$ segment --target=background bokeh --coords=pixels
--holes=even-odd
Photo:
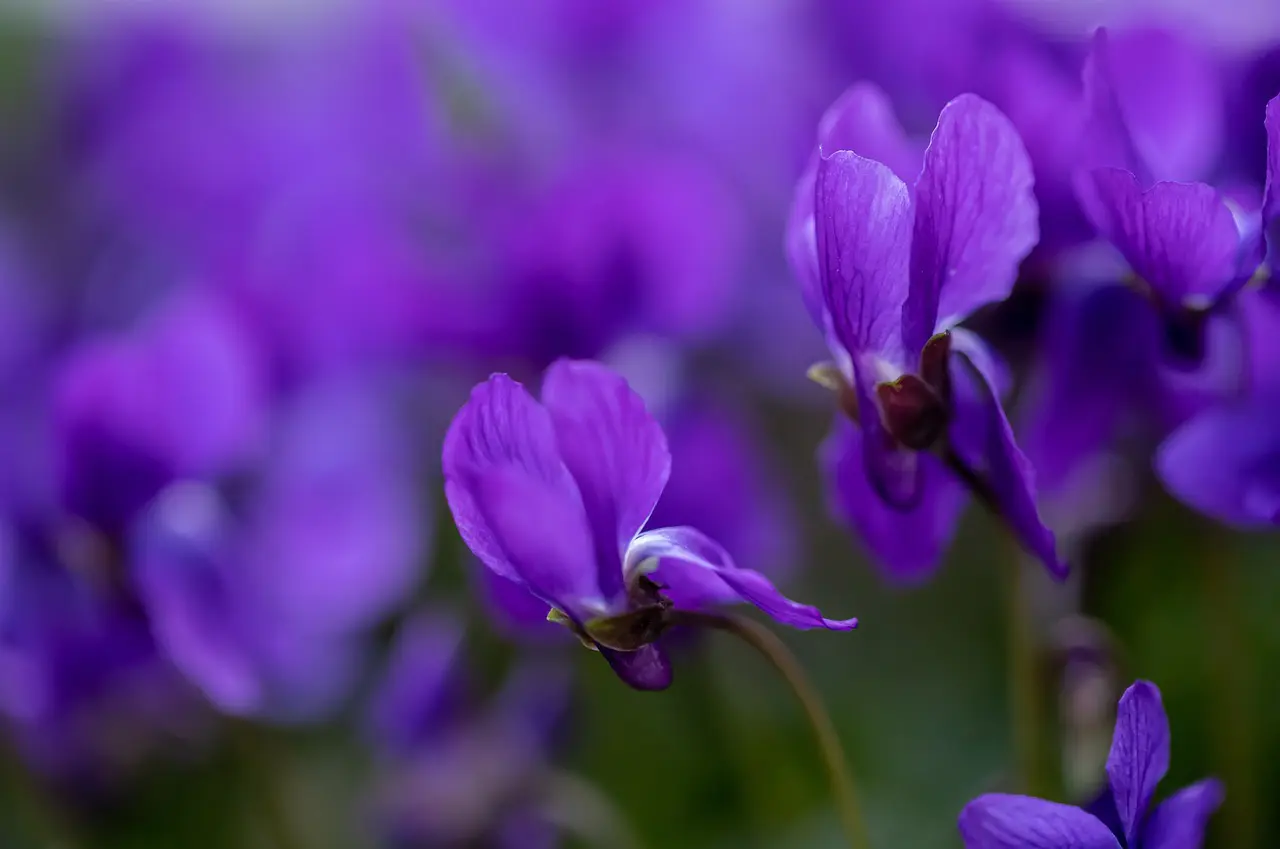
[[[1043,238],[1012,300],[975,321],[1018,373],[1012,419],[1030,418],[1058,289],[1071,284],[1056,251],[1088,241],[1087,227],[1062,199],[1088,38],[1100,23],[1131,50],[1135,106],[1182,144],[1153,142],[1149,156],[1233,187],[1261,187],[1264,104],[1280,90],[1280,15],[1272,2],[901,0],[346,0],[248,3],[213,0],[12,0],[0,5],[0,709],[3,727],[2,847],[362,847],[598,845],[599,822],[620,819],[651,848],[842,846],[819,758],[797,705],[757,656],[717,635],[681,643],[669,692],[635,693],[557,627],[528,627],[546,611],[510,610],[461,545],[442,495],[438,456],[444,429],[474,383],[502,370],[531,385],[557,356],[600,358],[626,374],[667,428],[676,467],[656,522],[698,525],[798,598],[861,621],[855,633],[784,633],[830,705],[862,791],[876,847],[959,847],[955,815],[976,794],[1018,786],[1009,699],[1010,574],[1023,571],[1021,604],[1041,662],[1030,683],[1045,711],[1046,785],[1062,800],[1083,801],[1100,782],[1116,697],[1137,676],[1161,686],[1174,730],[1170,790],[1212,773],[1228,783],[1211,846],[1246,849],[1280,842],[1280,619],[1276,537],[1231,532],[1171,501],[1150,472],[1150,443],[1114,449],[1043,503],[1075,572],[1057,585],[1026,563],[995,520],[973,507],[936,576],[904,586],[878,570],[831,507],[815,455],[831,424],[831,398],[804,375],[826,352],[801,303],[784,251],[784,224],[823,109],[859,79],[882,87],[908,132],[925,139],[943,103],[968,90],[992,99],[1018,125],[1038,170]]]

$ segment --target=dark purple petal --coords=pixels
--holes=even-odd
[[[1095,226],[1123,255],[1135,273],[1169,306],[1205,307],[1236,281],[1241,239],[1234,217],[1215,188],[1201,183],[1158,183],[1145,191],[1132,173],[1110,167],[1091,171],[1087,179],[1099,203],[1089,213]]]
[[[1277,232],[1277,226],[1280,222],[1280,95],[1267,102],[1265,117],[1267,141],[1266,180],[1262,212],[1263,227],[1266,233],[1269,247],[1273,254],[1280,250],[1280,232]]]
[[[382,676],[370,698],[366,722],[368,733],[380,750],[393,754],[403,754],[445,730],[461,700],[459,691],[465,683],[461,674],[463,626],[455,617],[445,614],[419,616],[402,625],[391,649]]]
[[[1045,494],[1056,494],[1070,488],[1077,473],[1111,446],[1121,433],[1126,421],[1154,403],[1152,381],[1158,342],[1157,318],[1149,303],[1130,287],[1104,285],[1078,289],[1063,286],[1049,300],[1048,327],[1043,338],[1042,360],[1023,408],[1026,414],[1019,431],[1021,445],[1036,472],[1037,487]]]
[[[1167,799],[1156,808],[1143,829],[1142,849],[1200,849],[1203,843],[1208,820],[1221,805],[1225,796],[1223,785],[1217,779],[1206,779],[1183,789]]]
[[[561,456],[578,486],[592,528],[599,585],[606,599],[623,595],[622,555],[656,506],[670,474],[671,458],[664,432],[626,380],[611,369],[597,362],[559,360],[546,371],[541,396],[555,429]]]
[[[684,602],[706,603],[739,600],[751,603],[780,623],[799,629],[827,628],[833,630],[849,630],[856,627],[857,619],[833,620],[824,618],[817,608],[792,601],[780,593],[768,579],[756,572],[738,568],[720,545],[693,528],[679,527],[648,531],[638,536],[628,554],[628,574],[653,558],[659,562],[654,578],[657,582],[670,588],[670,598],[679,606]]]
[[[956,400],[955,420],[950,430],[956,451],[987,484],[995,504],[987,505],[996,509],[1026,550],[1038,558],[1056,578],[1065,577],[1069,567],[1057,555],[1054,536],[1040,516],[1037,504],[1033,468],[1019,447],[999,399],[986,376],[962,353],[956,361],[964,366],[955,374]]]
[[[1121,849],[1117,839],[1102,822],[1078,808],[1029,797],[989,793],[969,803],[961,812],[958,824],[966,849]]]
[[[1165,433],[1219,402],[1231,402],[1250,388],[1245,375],[1249,365],[1246,331],[1241,315],[1241,305],[1232,298],[1223,309],[1192,317],[1188,324],[1164,319],[1163,336],[1156,357],[1158,396],[1150,411],[1161,427],[1160,433]]]
[[[1216,519],[1241,528],[1267,528],[1280,524],[1280,401],[1269,397],[1233,405],[1215,408],[1193,419],[1171,435],[1158,450],[1156,468],[1167,488],[1183,502]]]
[[[576,483],[562,460],[550,416],[518,383],[500,374],[477,386],[450,426],[443,446],[443,469],[447,499],[462,538],[484,564],[506,578],[527,587],[550,605],[575,607],[579,599],[588,598],[602,601],[589,521]],[[573,609],[560,608],[571,615]]]
[[[670,686],[673,676],[673,671],[665,651],[656,644],[649,644],[633,652],[622,652],[604,648],[599,650],[618,676],[628,685],[638,690],[647,691],[660,691]]]
[[[1106,768],[1120,821],[1123,827],[1128,846],[1139,846],[1138,838],[1157,786],[1168,770],[1170,755],[1170,731],[1159,690],[1151,682],[1137,681],[1127,690],[1119,702],[1114,734]]]
[[[925,155],[924,166],[916,186],[914,231],[911,237],[911,283],[903,314],[903,340],[909,352],[918,352],[941,325],[950,326],[984,305],[1004,300],[1012,289],[1019,264],[1038,241],[1038,209],[1034,194],[1032,165],[1015,128],[998,109],[974,95],[962,95],[944,107]]]
[[[825,470],[833,511],[850,524],[871,556],[874,564],[887,579],[896,583],[911,584],[922,582],[935,572],[954,534],[959,517],[969,495],[956,479],[945,470],[938,459],[930,454],[920,455],[921,476],[919,501],[909,509],[901,510],[885,503],[868,479],[863,460],[862,431],[841,417],[820,449],[820,461]]]
[[[901,338],[901,309],[907,293],[911,211],[909,189],[885,166],[847,151],[838,151],[823,158],[818,167],[815,208],[816,239],[823,296],[837,340],[855,360],[865,356],[880,356],[900,367],[906,367]]]
[[[859,82],[850,87],[828,108],[819,125],[819,151],[821,156],[828,156],[837,151],[849,151],[887,166],[904,184],[911,185],[919,174],[923,149],[906,135],[896,117],[891,102],[885,92],[873,83]]]

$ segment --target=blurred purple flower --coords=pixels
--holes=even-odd
[[[1262,260],[1266,225],[1276,214],[1264,205],[1260,218],[1205,183],[1168,181],[1208,174],[1216,164],[1221,138],[1222,94],[1205,58],[1179,39],[1151,32],[1113,36],[1099,29],[1085,68],[1086,121],[1077,186],[1085,215],[1124,262],[1089,256],[1080,268],[1063,265],[1067,284],[1055,295],[1039,378],[1023,430],[1024,442],[1046,492],[1059,493],[1132,424],[1158,437],[1211,404],[1241,393],[1250,358],[1247,328],[1254,296],[1242,292]]]
[[[501,230],[491,298],[501,315],[496,324],[501,330],[490,353],[518,354],[540,368],[559,357],[591,358],[600,356],[627,334],[640,333],[687,341],[707,339],[725,323],[732,302],[734,262],[742,243],[741,222],[728,194],[711,173],[692,160],[637,151],[618,151],[576,162],[543,192],[536,192]]]
[[[368,705],[368,729],[385,773],[374,804],[380,827],[395,845],[456,847],[478,845],[552,847],[557,832],[539,813],[546,800],[548,762],[569,709],[570,681],[562,668],[531,663],[516,668],[491,704],[480,703],[465,674],[462,627],[451,615],[437,614],[413,618],[400,628],[381,680]]]
[[[257,38],[217,30],[173,12],[140,13],[96,31],[74,52],[66,101],[68,153],[82,177],[74,200],[100,221],[109,241],[143,255],[138,263],[158,265],[229,290],[262,339],[273,372],[295,380],[362,362],[394,360],[436,352],[442,346],[468,340],[487,324],[474,298],[452,284],[442,256],[449,236],[426,225],[453,212],[451,180],[444,180],[435,93],[421,67],[414,14],[397,0],[379,0],[317,15],[308,26]]]
[[[75,549],[76,542],[92,543],[73,528],[50,528],[51,518],[10,513],[5,520],[3,599],[0,603],[0,709],[12,733],[15,747],[37,768],[64,778],[74,778],[90,788],[132,772],[165,734],[189,737],[199,723],[198,704],[156,652],[146,618],[99,567],[103,561]]]
[[[1156,458],[1156,468],[1168,489],[1186,504],[1222,522],[1241,528],[1267,529],[1280,525],[1280,399],[1269,395],[1214,408],[1192,419],[1173,432],[1160,448]]]
[[[836,391],[843,411],[857,426],[842,421],[823,450],[824,463],[835,484],[836,502],[892,579],[917,580],[933,570],[949,538],[967,487],[1006,520],[1025,546],[1057,575],[1066,573],[1051,536],[1037,514],[1030,468],[1014,440],[998,398],[1006,378],[981,340],[957,326],[970,312],[1008,296],[1020,262],[1037,242],[1037,224],[1030,163],[1013,127],[994,106],[972,95],[961,96],[943,109],[913,189],[903,181],[919,161],[915,145],[902,133],[882,92],[859,84],[834,104],[820,124],[818,153],[800,183],[788,232],[788,250],[813,320],[824,333],[835,362],[815,368],[815,378]]]
[[[671,681],[671,669],[657,640],[667,625],[667,611],[697,604],[749,601],[781,623],[800,628],[852,629],[856,622],[825,619],[817,609],[785,599],[761,574],[736,567],[728,553],[698,529],[681,527],[642,531],[667,483],[672,460],[664,433],[625,380],[599,363],[562,360],[551,365],[544,378],[541,405],[506,375],[495,375],[475,389],[451,426],[442,449],[446,494],[463,539],[486,566],[534,595],[588,644],[600,650],[626,682],[640,689],[664,689]]]
[[[290,719],[323,714],[343,695],[360,653],[365,632],[402,602],[416,581],[422,544],[421,513],[412,480],[412,459],[390,417],[386,402],[366,386],[318,386],[286,405],[273,433],[270,457],[236,489],[219,492],[214,482],[178,480],[166,488],[137,520],[132,537],[132,575],[162,650],[218,707],[227,712]]]
[[[1170,732],[1159,690],[1150,682],[1138,681],[1121,697],[1110,754],[1106,766],[1108,784],[1099,801],[1085,809],[1029,797],[998,794],[985,795],[969,803],[959,816],[959,829],[967,849],[1200,849],[1207,821],[1223,800],[1223,787],[1213,778],[1186,787],[1150,811],[1156,787],[1169,768]]]
[[[117,539],[137,513],[164,485],[176,479],[218,474],[246,460],[258,448],[267,415],[266,381],[256,343],[222,300],[192,290],[178,294],[146,317],[131,333],[78,345],[63,367],[56,390],[61,499],[71,514]]]

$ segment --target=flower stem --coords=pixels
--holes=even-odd
[[[1228,542],[1215,526],[1202,530],[1204,596],[1213,649],[1210,655],[1213,698],[1213,727],[1218,735],[1216,749],[1220,759],[1219,770],[1227,788],[1222,820],[1224,845],[1244,847],[1257,845],[1255,806],[1256,788],[1253,762],[1256,725],[1253,719],[1252,676],[1249,671],[1248,641],[1242,631],[1244,596],[1237,564],[1232,561]]]
[[[747,618],[729,614],[683,611],[675,611],[671,617],[671,625],[710,628],[726,632],[742,640],[762,655],[780,673],[802,705],[816,738],[827,770],[835,801],[848,840],[853,849],[869,849],[870,843],[853,779],[834,725],[817,691],[794,656],[780,639],[769,629]]]
[[[1026,569],[1017,545],[1007,545],[1008,555],[1002,559],[1007,565],[1005,600],[1007,625],[1009,692],[1009,703],[1020,788],[1029,795],[1052,798],[1054,788],[1050,786],[1044,722],[1046,703],[1041,686],[1041,659],[1026,596]]]

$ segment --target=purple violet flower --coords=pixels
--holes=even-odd
[[[778,583],[791,573],[796,545],[791,509],[762,447],[736,411],[702,399],[682,398],[661,418],[672,458],[671,477],[649,521],[656,526],[695,526],[733,552],[737,563]],[[564,631],[546,620],[546,606],[518,585],[485,568],[478,577],[491,610],[502,626],[524,639],[563,638]],[[684,604],[695,606],[698,598],[690,595]],[[719,602],[715,592],[706,602],[713,606]]]
[[[1086,809],[1024,796],[997,794],[984,795],[969,803],[959,816],[959,830],[967,849],[1199,849],[1208,819],[1223,801],[1223,788],[1216,779],[1206,779],[1181,790],[1150,811],[1156,787],[1169,768],[1171,734],[1158,687],[1143,680],[1132,685],[1120,700],[1112,744],[1106,767],[1108,784],[1098,802]]]
[[[672,460],[663,431],[624,379],[598,362],[559,360],[544,375],[541,404],[505,374],[496,374],[476,388],[451,425],[442,448],[446,495],[464,541],[489,569],[525,588],[591,647],[600,650],[625,682],[640,689],[663,689],[671,684],[671,666],[657,641],[668,624],[668,612],[688,605],[688,601],[751,602],[777,621],[798,628],[852,629],[857,620],[828,620],[815,608],[788,600],[761,574],[736,567],[727,551],[691,526],[643,530],[667,482]]]
[[[1030,468],[1016,444],[998,397],[1006,378],[988,348],[957,324],[977,308],[1003,300],[1012,288],[1019,263],[1037,242],[1037,211],[1030,163],[1014,128],[996,108],[974,95],[963,95],[943,108],[913,188],[904,182],[920,161],[913,143],[904,136],[883,93],[871,86],[858,84],[833,105],[820,123],[818,152],[799,185],[788,231],[789,252],[814,322],[824,332],[835,362],[814,368],[815,379],[837,392],[844,415],[822,453],[835,489],[835,501],[893,580],[916,580],[932,571],[951,535],[967,486],[1008,522],[1023,544],[1059,576],[1067,570],[1056,554],[1053,537],[1038,517]]]

